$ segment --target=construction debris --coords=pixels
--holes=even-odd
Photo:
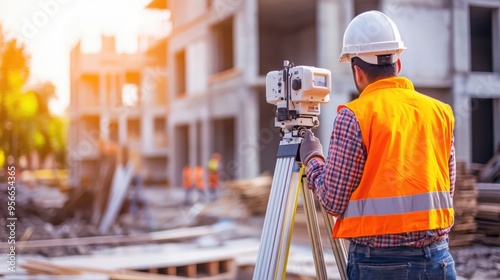
[[[450,246],[463,246],[472,244],[476,238],[476,232],[477,226],[475,220],[477,201],[476,179],[466,168],[466,164],[462,162],[457,162],[457,174],[455,186],[454,198],[453,198],[455,214],[455,220],[450,235]]]
[[[226,182],[225,185],[228,188],[236,192],[240,195],[242,202],[250,212],[254,215],[260,215],[265,213],[266,211],[268,201],[272,182],[272,176],[266,173],[265,173],[257,177],[252,179],[244,180],[238,180]]]
[[[479,192],[478,199],[478,203],[476,219],[478,224],[478,233],[481,237],[479,239],[483,244],[500,246],[500,184],[488,183],[478,183],[477,186]]]
[[[480,182],[500,182],[500,144],[497,149],[497,151],[493,157],[488,161],[479,174],[478,178]]]
[[[182,280],[188,278],[194,278],[204,280],[215,280],[234,279],[236,274],[236,265],[233,259],[224,260],[220,260],[197,264],[192,264],[181,266],[172,266],[158,269],[154,268],[150,269],[146,272],[123,269],[116,270],[101,269],[82,266],[76,266],[58,265],[51,262],[32,259],[28,259],[21,267],[31,274],[56,275],[82,275],[89,272],[93,275],[99,275],[107,277],[103,279],[118,280]]]
[[[450,252],[454,258],[457,275],[457,279],[500,279],[500,247],[488,246],[477,244],[468,247],[452,248]]]
[[[153,242],[158,242],[175,241],[196,238],[205,235],[213,234],[217,233],[217,228],[212,226],[201,226],[197,227],[173,229],[164,231],[150,233],[131,235],[105,236],[82,237],[78,238],[50,239],[46,240],[20,241],[18,243],[19,248],[27,249],[32,248],[63,247],[74,246],[103,245],[130,244],[139,243],[145,244]],[[0,250],[9,248],[9,244],[5,243],[0,244]]]
[[[96,228],[90,225],[79,215],[66,219],[57,224],[53,224],[52,220],[58,212],[57,209],[46,208],[39,205],[34,198],[34,191],[24,188],[20,183],[16,187],[16,214],[17,218],[16,229],[19,241],[53,239],[58,239],[93,236],[97,235]],[[76,254],[86,254],[90,248],[78,246],[25,248],[22,245],[23,242],[19,242],[17,249],[19,253],[26,254],[38,254],[44,256],[60,256]],[[0,219],[0,240],[7,240],[8,234],[8,229],[5,225],[6,219]],[[7,205],[7,196],[0,195],[0,205]]]
[[[195,243],[183,244],[156,244],[118,247],[95,251],[91,256],[70,256],[62,258],[54,258],[42,260],[27,259],[21,262],[22,268],[31,273],[58,275],[62,274],[75,275],[86,273],[95,273],[108,275],[109,279],[154,279],[177,280],[189,278],[217,280],[230,279],[236,279],[237,268],[236,257],[243,256],[249,256],[254,258],[257,252],[259,243],[258,239],[241,239],[228,241],[221,245],[210,247],[201,247]]]

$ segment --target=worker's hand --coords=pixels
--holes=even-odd
[[[324,162],[323,149],[323,148],[318,138],[314,136],[312,132],[308,128],[305,132],[304,138],[301,144],[300,151],[300,157],[303,164],[307,165],[307,164],[311,158],[315,157],[320,157]]]

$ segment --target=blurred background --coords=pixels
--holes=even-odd
[[[381,10],[397,24],[407,50],[402,54],[402,75],[412,80],[417,90],[451,105],[456,117],[455,139],[456,155],[463,184],[463,211],[467,226],[461,229],[462,245],[477,244],[478,236],[492,238],[491,244],[499,245],[500,193],[500,133],[500,0],[319,0],[313,1],[276,0],[0,0],[0,180],[7,180],[7,166],[15,166],[19,201],[25,201],[25,214],[34,218],[16,231],[28,240],[53,238],[144,233],[190,225],[212,225],[222,218],[240,219],[255,227],[257,239],[266,204],[280,136],[274,125],[275,108],[265,101],[265,74],[272,70],[280,70],[285,59],[299,65],[310,65],[332,70],[331,102],[321,108],[321,126],[316,132],[326,149],[338,106],[356,98],[358,94],[353,82],[350,66],[338,63],[344,29],[353,17],[365,11]],[[211,167],[216,166],[218,175],[216,187],[212,185]],[[67,250],[41,253],[49,256],[69,254]],[[487,222],[477,225],[481,211],[486,212]],[[362,37],[378,31],[374,28],[360,31]],[[137,218],[137,208],[145,211],[145,217]],[[56,226],[66,223],[68,233]],[[468,271],[463,277],[471,277],[475,273]],[[89,254],[90,247],[80,252]],[[32,234],[25,235],[31,225]]]

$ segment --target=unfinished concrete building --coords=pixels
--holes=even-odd
[[[456,135],[457,159],[470,163],[485,163],[493,154],[494,148],[500,144],[500,39],[499,0],[432,1],[426,0],[397,1],[393,0],[328,0],[306,1],[272,0],[217,0],[211,1],[189,0],[154,0],[172,13],[173,30],[168,50],[171,108],[168,124],[168,134],[172,136],[172,164],[169,170],[174,183],[181,184],[181,168],[186,165],[205,165],[213,152],[221,152],[223,159],[223,173],[226,178],[242,178],[253,177],[264,171],[273,171],[279,135],[273,124],[274,108],[265,102],[265,76],[268,71],[281,69],[283,60],[287,59],[298,65],[310,65],[331,69],[333,78],[332,102],[322,107],[321,125],[318,133],[326,148],[338,105],[349,101],[357,96],[349,65],[338,63],[344,29],[355,15],[371,9],[381,10],[396,21],[408,50],[402,56],[403,70],[401,74],[413,80],[417,90],[453,105],[457,120]]]
[[[163,182],[167,180],[166,171],[168,162],[167,119],[167,107],[168,103],[166,75],[166,39],[158,41],[145,51],[129,54],[115,52],[115,38],[103,36],[101,52],[95,53],[81,53],[80,42],[72,49],[70,62],[71,72],[71,88],[69,140],[69,149],[70,179],[73,186],[96,179],[99,168],[99,141],[102,140],[115,144],[118,149],[127,148],[127,156],[146,181]]]

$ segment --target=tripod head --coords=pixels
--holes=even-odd
[[[326,69],[309,66],[295,66],[285,59],[284,64],[284,69],[269,72],[266,76],[266,99],[268,103],[277,106],[275,122],[275,127],[280,127],[283,135],[290,133],[294,136],[299,136],[302,130],[318,127],[319,125],[320,104],[329,102],[329,94],[331,90],[331,72]]]

